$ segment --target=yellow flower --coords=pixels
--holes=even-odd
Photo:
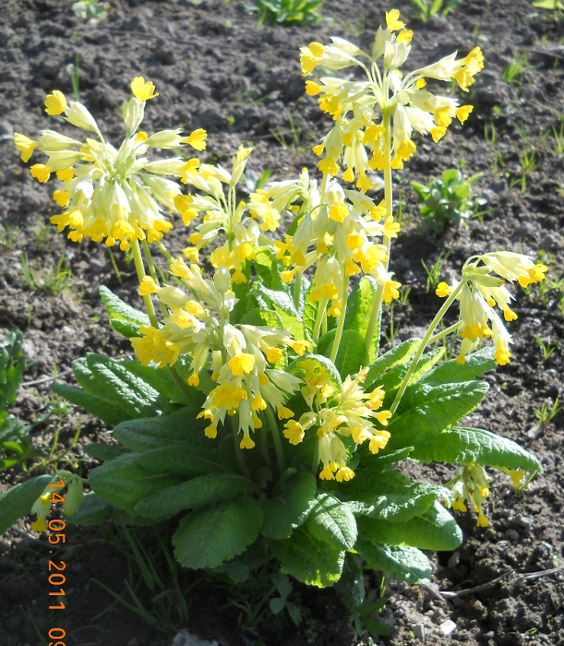
[[[400,16],[400,12],[396,8],[386,12],[386,22],[388,30],[394,31],[401,30],[405,28],[405,23],[399,20]]]
[[[47,95],[45,102],[45,112],[50,116],[54,116],[59,115],[66,111],[67,107],[67,103],[65,95],[61,92],[56,90],[51,94]]]
[[[155,87],[153,83],[149,81],[145,82],[144,77],[135,77],[132,82],[130,87],[133,94],[139,101],[146,101],[156,97],[159,94],[155,92]]]
[[[181,139],[181,143],[186,143],[190,145],[194,148],[199,151],[203,151],[206,147],[206,143],[207,133],[204,129],[200,128],[193,131],[188,137]]]
[[[60,207],[64,208],[69,205],[70,195],[69,191],[59,190],[55,190],[52,196],[54,200]]]
[[[255,359],[254,355],[247,353],[241,353],[236,355],[229,361],[228,366],[234,376],[242,376],[240,375],[251,373],[255,365]]]
[[[32,176],[36,178],[40,183],[45,183],[50,179],[51,169],[47,166],[43,164],[35,164],[29,168]]]
[[[452,292],[452,288],[444,281],[439,283],[436,289],[436,295],[442,298],[446,297],[447,296]]]
[[[305,432],[301,424],[294,420],[290,420],[284,424],[285,429],[283,432],[284,437],[286,437],[291,444],[296,445],[302,442],[305,436]]]
[[[26,163],[28,162],[32,155],[34,150],[37,146],[39,142],[34,141],[22,134],[14,132],[14,140],[15,146],[17,150],[21,151],[21,160]]]

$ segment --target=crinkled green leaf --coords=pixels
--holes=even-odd
[[[248,479],[236,474],[212,473],[190,479],[185,482],[162,490],[140,501],[136,506],[136,511],[144,516],[157,518],[173,516],[181,510],[211,505],[220,501],[228,501],[243,493],[256,489],[256,485]]]
[[[345,552],[334,548],[327,542],[312,536],[303,525],[296,529],[290,538],[284,541],[271,541],[271,549],[273,554],[280,562],[281,572],[293,576],[301,582],[321,588],[332,585],[338,581],[342,573]]]
[[[542,472],[542,466],[536,457],[512,441],[483,429],[460,427],[456,427],[441,434],[416,448],[411,455],[412,458],[424,463],[434,462],[465,463],[474,462],[488,466],[499,468],[515,469],[520,468],[526,471],[537,471]]]
[[[145,451],[158,448],[164,445],[185,444],[200,446],[211,449],[213,445],[212,440],[204,436],[204,429],[207,424],[196,417],[200,411],[195,411],[189,408],[183,408],[171,414],[135,420],[126,420],[114,428],[113,436],[125,446],[135,451]]]
[[[359,517],[358,522],[359,535],[373,543],[395,545],[407,545],[421,549],[437,551],[447,551],[456,549],[462,543],[462,532],[453,518],[443,505],[435,501],[425,513],[404,522],[393,522],[367,517]]]
[[[394,347],[389,350],[371,364],[365,382],[366,387],[370,386],[374,383],[389,369],[395,366],[404,366],[416,352],[421,342],[419,339],[410,339]]]
[[[484,397],[489,387],[485,381],[471,381],[455,384],[442,384],[434,387],[428,384],[417,384],[408,388],[404,395],[396,413],[392,418],[387,428],[391,435],[390,439],[386,447],[386,451],[392,451],[407,446],[417,446],[426,442],[448,429],[474,410]]]
[[[9,529],[17,520],[30,512],[33,505],[45,488],[52,480],[52,475],[42,475],[30,479],[24,482],[11,487],[0,495],[0,536]]]
[[[22,380],[25,367],[25,357],[22,349],[23,337],[19,330],[14,330],[0,341],[0,413],[7,406],[11,406],[15,405],[17,391]],[[0,416],[0,428],[2,420]]]
[[[382,571],[395,578],[405,581],[410,584],[420,584],[429,582],[432,574],[432,570],[428,559],[418,548],[402,546],[379,545],[365,540],[359,540],[355,548],[370,568]]]
[[[322,493],[317,496],[317,501],[310,513],[306,522],[306,526],[311,536],[327,542],[336,550],[352,549],[357,539],[357,526],[355,517],[347,503],[343,503],[331,494]]]
[[[304,373],[303,363],[312,360],[315,365],[314,369],[317,375],[328,380],[336,389],[335,393],[340,391],[342,383],[339,373],[334,364],[326,357],[316,354],[305,354],[291,362],[288,367],[288,371],[295,376],[302,377]]]
[[[256,540],[263,521],[263,514],[257,502],[253,499],[246,496],[242,496],[237,499],[196,510],[190,513],[181,520],[179,527],[172,538],[175,556],[183,566],[195,569],[215,567],[241,553]]]
[[[110,505],[103,500],[95,492],[89,492],[84,495],[83,503],[75,513],[68,517],[68,523],[72,525],[91,526],[98,525],[106,519],[109,511]]]
[[[306,519],[315,502],[315,496],[317,487],[315,478],[311,473],[303,472],[298,474],[285,483],[281,489],[280,494],[275,497],[270,498],[265,495],[259,500],[264,516],[264,523],[260,534],[273,539],[282,539],[290,537],[294,529],[303,523]]]
[[[90,456],[102,461],[107,461],[118,457],[123,454],[128,453],[129,449],[120,445],[98,444],[94,443],[83,446],[83,448],[85,453]]]
[[[432,370],[423,377],[420,382],[434,385],[452,383],[458,383],[473,380],[481,376],[496,366],[496,362],[493,358],[493,348],[487,347],[466,356],[466,362],[462,365],[458,364],[455,359],[447,361]]]
[[[101,398],[96,395],[74,387],[61,384],[55,384],[50,387],[52,391],[74,404],[83,408],[89,413],[94,415],[107,424],[113,426],[132,418],[113,402]]]
[[[241,324],[256,326],[266,326],[278,329],[284,329],[282,321],[279,315],[275,312],[271,310],[266,310],[255,307],[246,313],[241,320]]]
[[[335,365],[343,379],[348,375],[355,375],[361,367],[368,363],[368,353],[365,345],[364,338],[358,331],[354,330],[345,329],[342,335],[335,361]]]
[[[349,506],[355,515],[367,516],[377,519],[393,522],[404,522],[421,515],[427,511],[439,496],[450,500],[450,490],[441,486],[424,483],[413,483],[405,476],[395,471],[387,471],[383,472],[379,469],[358,469],[355,477],[347,486],[346,495]]]
[[[345,331],[356,331],[359,335],[364,343],[373,307],[378,286],[375,280],[369,276],[363,276],[353,290],[347,301],[347,308],[344,327]],[[378,353],[379,335],[377,329],[373,335],[373,340],[368,350],[365,349],[366,354],[365,363],[373,362],[376,358]]]
[[[89,481],[94,491],[104,500],[132,514],[136,514],[135,505],[141,500],[165,488],[180,484],[188,478],[223,470],[223,466],[211,457],[209,452],[197,447],[174,445],[150,450],[140,453],[128,453],[108,461],[89,472]]]
[[[150,321],[148,315],[132,307],[126,303],[105,286],[101,286],[99,292],[108,314],[110,323],[114,329],[129,338],[139,335],[139,327],[143,325],[150,325]]]

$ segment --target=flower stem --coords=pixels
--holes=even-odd
[[[136,268],[139,283],[140,285],[146,275],[143,260],[141,254],[138,240],[134,239],[131,244],[135,266]],[[152,326],[158,329],[158,322],[152,300],[149,294],[143,297],[143,298],[148,315]]]
[[[392,216],[393,208],[393,194],[391,158],[391,125],[390,114],[384,112],[382,119],[384,130],[384,199],[386,206],[386,219]],[[383,292],[384,290],[383,286],[379,285],[375,296],[374,303],[370,317],[365,339],[365,345],[368,353],[372,345],[373,338],[377,328],[379,336]],[[389,236],[383,235],[383,243],[387,252],[386,256],[385,267],[388,271],[390,257],[391,243]]]
[[[342,300],[342,304],[341,311],[332,347],[330,358],[333,363],[336,358],[341,340],[342,337],[345,319],[348,295],[349,278],[343,270]]]
[[[195,409],[199,409],[200,407],[198,403],[194,399],[190,391],[186,382],[182,378],[179,374],[174,366],[168,366],[170,373],[179,389],[184,397],[187,404]]]
[[[323,317],[328,300],[327,298],[321,298],[318,304],[318,308],[314,327],[313,336],[313,340],[316,345],[319,340],[321,328]]]
[[[142,246],[149,270],[150,275],[156,284],[159,285],[159,280],[156,272],[155,265],[152,258],[149,246],[146,240],[142,240]],[[159,304],[162,316],[165,318],[169,315],[166,305],[159,300]]]
[[[233,422],[233,418],[230,418],[230,424],[234,440],[235,452],[236,457],[238,465],[242,474],[247,478],[251,478],[250,472],[246,464],[245,458],[243,454],[243,449],[241,449],[240,444],[238,440],[238,435],[235,429],[235,425]]]
[[[433,337],[433,332],[443,317],[462,289],[464,282],[461,282],[452,292],[439,310],[430,325],[421,343],[399,388],[393,403],[390,408],[392,414],[395,412],[412,377],[415,371],[420,358]]]
[[[266,414],[272,435],[279,467],[281,473],[284,473],[286,469],[285,462],[278,425],[272,409],[269,405],[266,409]]]

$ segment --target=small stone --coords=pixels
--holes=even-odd
[[[520,516],[517,520],[518,524],[526,530],[531,531],[534,525],[534,521],[528,517]]]
[[[425,625],[421,623],[422,624],[417,624],[412,627],[412,631],[416,638],[420,639],[424,642],[425,642],[426,634],[426,629]]]
[[[518,542],[520,540],[520,536],[518,532],[514,529],[510,529],[505,532],[504,536],[510,540],[514,542]]]
[[[449,619],[443,623],[439,627],[439,634],[444,637],[447,637],[453,633],[457,628],[457,626],[455,622]]]
[[[448,561],[448,567],[451,568],[456,568],[458,565],[460,561],[460,553],[456,551],[454,552],[453,552]]]

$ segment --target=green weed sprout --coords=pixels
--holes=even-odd
[[[107,18],[108,12],[109,4],[105,2],[99,2],[96,0],[80,0],[72,5],[72,10],[75,15],[83,21],[98,22]]]
[[[459,169],[449,169],[444,171],[439,178],[430,181],[427,185],[412,183],[414,189],[420,202],[419,211],[424,220],[436,231],[442,231],[448,222],[457,226],[463,224],[476,213],[477,208],[484,204],[484,200],[474,199],[472,185],[483,175],[479,173],[469,178],[465,178]]]
[[[319,22],[320,17],[317,11],[323,4],[324,0],[254,0],[254,5],[245,5],[246,9],[251,11],[257,14],[260,25],[269,24],[281,24],[285,23],[290,24],[309,25]]]
[[[330,131],[315,148],[320,178],[304,169],[298,177],[264,184],[243,200],[239,197],[250,149],[241,145],[228,168],[175,157],[150,161],[151,148],[175,150],[186,144],[203,151],[207,133],[198,129],[186,137],[177,129],[149,134],[139,129],[146,101],[156,98],[155,86],[138,76],[131,85],[133,96],[122,105],[126,137],[117,149],[107,142],[87,108],[56,91],[46,97],[46,110],[87,131],[86,141],[44,130],[38,142],[15,133],[15,145],[27,162],[36,149],[48,159],[31,167],[32,174],[45,183],[54,172],[64,184],[52,195],[62,211],[50,219],[77,244],[84,238],[132,251],[146,312],[135,310],[105,287],[100,290],[113,328],[130,338],[137,360],[120,360],[90,353],[72,364],[79,387],[56,385],[53,390],[109,423],[118,445],[91,445],[86,451],[104,463],[88,472],[89,491],[69,522],[93,524],[109,517],[147,522],[174,518],[177,527],[172,537],[175,557],[185,567],[223,572],[241,583],[263,565],[319,588],[339,581],[348,555],[362,558],[366,565],[411,583],[428,581],[432,570],[423,550],[452,550],[462,542],[461,530],[445,506],[475,509],[480,527],[487,525],[484,507],[490,484],[484,467],[501,468],[520,481],[523,474],[542,470],[538,460],[509,440],[482,429],[457,425],[483,400],[489,385],[479,378],[496,364],[509,363],[511,337],[503,322],[514,320],[508,283],[524,286],[543,280],[546,267],[521,254],[501,251],[470,257],[463,266],[460,280],[437,285],[437,294],[445,299],[422,339],[410,339],[381,353],[381,309],[400,297],[400,285],[390,268],[392,242],[401,232],[393,213],[392,169],[400,170],[416,152],[412,131],[440,140],[455,117],[464,123],[473,108],[427,90],[426,79],[457,83],[465,93],[484,64],[479,47],[457,60],[456,53],[407,74],[398,71],[410,53],[412,34],[392,9],[368,53],[340,37],[325,45],[314,41],[300,51],[303,75],[328,67],[330,75],[306,82],[306,90],[332,118]],[[439,461],[460,465],[461,474],[447,486],[412,481],[395,468],[406,457],[424,463]],[[12,488],[0,502],[23,515],[39,495],[34,511],[44,520],[44,481],[37,479]],[[189,228],[189,247],[173,258],[165,246],[168,230],[180,222]],[[428,347],[450,335],[462,338],[456,358],[441,363],[442,350]],[[384,199],[377,203],[369,194],[373,170],[384,173]],[[436,333],[445,314],[458,301],[459,321]],[[340,79],[338,71],[354,67],[365,77]],[[283,589],[273,611],[289,606]],[[152,257],[156,252],[167,269],[161,276]],[[214,269],[206,276],[200,266],[205,257]],[[290,218],[292,222],[282,237],[278,229]],[[490,338],[494,347],[477,347]]]
[[[461,0],[435,0],[411,0],[411,3],[414,17],[424,23],[434,16],[437,15],[444,18],[454,9],[460,4]]]

